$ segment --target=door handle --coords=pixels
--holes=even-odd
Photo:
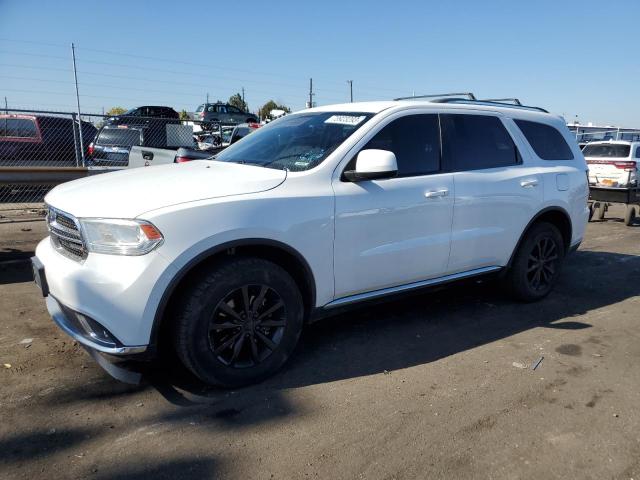
[[[529,180],[524,180],[520,182],[520,186],[524,188],[529,188],[536,187],[538,184],[539,183],[537,179],[533,179]]]
[[[423,194],[427,198],[434,198],[447,196],[449,192],[448,189],[441,189],[443,190],[428,191]]]
[[[142,155],[144,160],[153,160],[154,156],[153,152],[146,151],[142,151]]]

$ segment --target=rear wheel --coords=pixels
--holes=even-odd
[[[592,219],[595,220],[600,221],[604,219],[605,214],[606,210],[606,205],[603,203],[597,202],[593,204],[592,209],[593,213],[592,215]]]
[[[195,289],[183,299],[176,325],[175,346],[179,358],[196,376],[207,383],[227,387],[236,387],[257,382],[269,376],[279,369],[291,355],[302,331],[304,311],[302,297],[294,281],[286,271],[274,263],[256,258],[235,258],[226,261],[210,272],[203,275],[197,280]]]
[[[550,293],[558,278],[564,258],[565,251],[562,237],[558,229],[553,225],[545,222],[541,222],[533,226],[526,234],[517,251],[507,277],[510,288],[516,298],[526,302],[532,302],[543,298]]]
[[[630,204],[626,206],[626,210],[624,220],[625,225],[628,226],[632,225],[634,223],[636,216],[636,208],[638,208],[634,205]]]

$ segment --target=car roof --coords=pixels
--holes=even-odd
[[[557,121],[561,117],[542,111],[523,106],[511,105],[490,104],[479,102],[457,102],[443,103],[435,101],[418,99],[414,100],[405,100],[362,102],[347,103],[321,106],[305,110],[302,112],[359,112],[376,114],[389,109],[400,110],[415,108],[431,108],[440,112],[450,111],[482,111],[499,113],[509,117],[524,119],[528,119],[548,122],[551,118]]]

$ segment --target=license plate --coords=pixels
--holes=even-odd
[[[47,297],[49,293],[48,286],[44,270],[44,267],[37,257],[32,257],[31,259],[33,275],[34,275],[34,281],[39,288],[43,296],[43,297]]]

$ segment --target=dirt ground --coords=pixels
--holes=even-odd
[[[168,375],[159,370],[140,386],[124,385],[108,377],[85,352],[55,327],[31,278],[27,262],[14,259],[29,254],[36,238],[45,234],[42,220],[0,225],[0,306],[0,478],[89,478],[93,479],[212,478],[288,479],[523,478],[640,479],[640,226],[626,228],[621,222],[622,210],[613,209],[605,222],[590,223],[583,247],[569,258],[556,292],[542,302],[526,305],[514,303],[494,283],[472,283],[358,310],[314,324],[306,332],[296,354],[280,374],[260,385],[236,391],[209,390],[177,370]]]

